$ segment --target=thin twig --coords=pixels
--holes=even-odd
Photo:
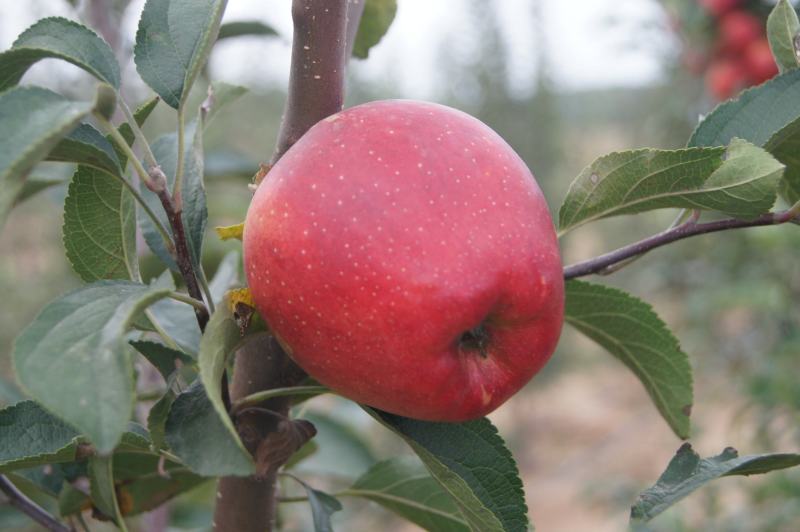
[[[789,222],[797,222],[797,216],[791,210],[775,213],[768,213],[751,220],[733,219],[727,219],[703,223],[697,223],[694,217],[680,225],[639,241],[594,258],[565,267],[563,273],[566,280],[598,273],[603,271],[614,265],[631,259],[658,247],[680,240],[694,236],[733,229],[783,224]]]
[[[118,149],[125,153],[128,159],[145,185],[151,190],[157,187],[157,184],[153,182],[150,175],[145,169],[132,149],[116,128],[112,124],[102,117],[98,116],[97,119],[102,129],[111,137],[112,141]],[[138,190],[126,179],[120,176],[113,176],[120,180],[123,184],[131,193],[136,201],[140,204],[146,215],[150,218],[163,240],[167,249],[170,253],[174,253],[174,245],[168,232],[162,223],[140,194]]]
[[[174,237],[176,263],[185,283],[190,296],[202,303],[203,299],[190,254],[180,210],[176,209],[168,190],[164,188],[157,192],[158,196],[167,215]],[[204,308],[195,307],[195,313],[200,329],[204,331],[209,318],[208,311]],[[150,171],[156,170],[160,172],[160,168],[156,167]]]
[[[185,161],[185,127],[184,108],[182,104],[178,107],[177,120],[177,160],[175,178],[173,186],[172,198],[177,210],[182,210],[182,189]]]
[[[119,100],[119,105],[134,135],[136,141],[143,151],[145,160],[149,166],[154,166],[158,164],[147,139],[126,102],[121,97]]]
[[[40,506],[30,499],[16,488],[5,475],[0,475],[0,490],[7,496],[9,504],[27,515],[46,529],[55,532],[71,532],[75,530],[67,526],[62,523]]]

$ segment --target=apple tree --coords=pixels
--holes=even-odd
[[[689,440],[693,390],[691,366],[676,337],[648,303],[621,290],[578,278],[615,272],[660,246],[705,233],[800,223],[800,161],[796,156],[800,119],[800,71],[796,43],[800,24],[789,2],[780,0],[766,30],[781,74],[725,102],[702,119],[682,150],[638,148],[599,157],[577,175],[553,222],[527,168],[490,129],[462,113],[431,104],[380,102],[343,111],[345,69],[351,56],[363,59],[389,28],[397,5],[391,0],[292,0],[294,31],[288,96],[276,146],[251,184],[256,196],[245,224],[216,228],[217,238],[244,239],[246,286],[240,272],[241,254],[228,255],[210,280],[202,263],[208,213],[204,183],[204,133],[224,107],[245,89],[213,82],[199,108],[188,98],[218,38],[273,31],[260,23],[221,24],[226,0],[147,0],[139,22],[134,51],[136,70],[154,95],[134,106],[123,97],[120,66],[110,45],[87,26],[62,18],[43,18],[22,33],[0,59],[0,224],[13,206],[49,184],[28,177],[38,163],[49,160],[75,166],[63,208],[65,255],[84,285],[52,301],[17,337],[12,356],[16,377],[27,398],[0,411],[0,487],[10,504],[50,531],[88,529],[90,517],[127,529],[126,522],[201,484],[217,482],[213,526],[220,531],[256,531],[276,528],[279,504],[308,501],[315,530],[331,530],[331,517],[352,497],[368,499],[427,530],[523,531],[532,526],[515,460],[486,414],[522,386],[552,353],[563,320],[632,370],[678,440]],[[339,493],[325,493],[294,467],[318,450],[315,426],[329,421],[303,417],[305,401],[326,393],[352,399],[416,455],[376,463]],[[724,476],[757,474],[800,465],[800,453],[741,455],[721,442],[722,453],[703,459],[685,442],[652,486],[631,503],[631,525],[637,529],[706,483]],[[561,266],[555,240],[577,227],[617,215],[633,216],[657,209],[676,209],[676,221],[662,232],[583,262]],[[77,101],[44,88],[18,84],[29,67],[46,57],[67,61],[97,78],[96,90]],[[164,380],[158,397],[138,398],[133,360],[141,356]],[[358,266],[344,261],[390,262],[374,293],[360,294]],[[158,105],[173,110],[174,129],[152,139],[141,127]],[[143,244],[163,263],[164,273],[153,279],[142,274],[139,259]],[[444,337],[453,339],[441,360],[423,351],[453,318]],[[294,484],[296,497],[276,493],[279,478]],[[395,241],[417,245],[395,258],[390,256]],[[542,303],[527,315],[522,300]],[[480,208],[446,207],[454,199]],[[412,190],[387,190],[401,181]],[[470,225],[470,214],[487,217]],[[390,295],[390,284],[405,296]]]

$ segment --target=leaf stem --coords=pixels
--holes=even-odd
[[[150,309],[146,309],[145,314],[148,319],[151,323],[155,329],[157,334],[160,336],[167,346],[173,349],[177,350],[181,350],[177,343],[171,337],[161,325],[156,317]]]
[[[154,166],[158,164],[147,139],[137,122],[126,102],[121,98],[118,99],[121,109],[133,133],[136,140],[140,145],[144,153],[145,160],[149,165]]]
[[[598,273],[606,270],[616,264],[628,261],[658,247],[693,236],[733,229],[783,224],[789,222],[798,223],[798,215],[792,209],[775,213],[767,213],[751,220],[733,219],[726,219],[703,223],[697,223],[695,215],[682,224],[671,228],[652,236],[600,256],[565,267],[563,273],[566,280]]]
[[[131,163],[139,176],[151,191],[155,185],[152,180],[150,175],[141,163],[133,150],[119,132],[117,128],[107,120],[100,116],[96,116],[97,120],[103,130],[110,136],[116,147],[126,154],[130,163]],[[135,199],[141,206],[146,215],[151,219],[169,251],[174,254],[175,248],[171,238],[163,223],[158,218],[154,212],[147,204],[139,192],[130,182],[123,177],[115,175],[132,194]]]
[[[168,251],[172,254],[175,250],[172,240],[166,228],[151,208],[146,202],[137,189],[126,179],[123,177],[117,176],[129,191],[145,213],[153,223],[161,237]]]
[[[201,263],[199,266],[199,272],[198,279],[200,283],[201,288],[205,296],[210,313],[215,313],[215,306],[210,289],[207,276],[204,268]]]
[[[191,296],[202,303],[203,299],[199,286],[187,243],[181,212],[181,205],[179,201],[174,201],[167,188],[166,177],[158,164],[152,165],[149,171],[145,169],[131,148],[116,128],[101,116],[97,116],[98,121],[119,147],[128,157],[139,175],[149,190],[153,191],[158,197],[166,214],[171,227],[174,240],[174,247],[171,241],[167,249],[174,250],[173,254],[188,291]],[[209,316],[207,310],[204,305],[202,309],[195,307],[195,312],[201,331],[204,330]]]
[[[0,491],[4,493],[8,499],[9,504],[24,513],[47,530],[57,532],[70,532],[70,528],[60,522],[53,516],[40,506],[26,496],[4,475],[0,475]]]
[[[251,394],[233,402],[232,407],[232,412],[237,413],[244,409],[257,405],[266,400],[277,397],[321,394],[330,392],[331,390],[324,386],[309,385],[311,386],[301,386],[274,388],[261,391]]]
[[[207,313],[208,311],[204,303],[186,294],[180,292],[174,291],[168,296],[177,301],[192,305],[195,309],[203,311]]]
[[[198,282],[193,262],[189,250],[180,209],[176,205],[166,188],[162,188],[156,192],[169,221],[175,240],[175,260],[190,296],[202,304],[203,298]],[[209,318],[208,312],[204,304],[202,308],[195,306],[196,317],[201,330],[204,331]],[[161,174],[159,181],[166,180],[160,167],[153,167],[152,172]]]
[[[184,171],[185,157],[185,131],[184,108],[182,103],[178,108],[177,119],[177,160],[175,178],[173,187],[172,196],[178,210],[182,210],[182,184]]]

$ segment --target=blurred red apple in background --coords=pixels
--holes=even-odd
[[[557,241],[546,202],[528,167],[498,135],[476,119],[448,107],[415,101],[379,101],[348,109],[316,124],[278,161],[256,191],[245,222],[244,246],[246,275],[257,307],[291,357],[314,378],[351,399],[400,415],[429,420],[460,421],[480,417],[495,409],[524,385],[549,359],[558,341],[563,319],[564,286]]]
[[[760,84],[764,82],[778,74],[778,68],[771,51],[767,38],[762,39],[752,42],[746,49],[744,53],[744,62],[746,66],[749,79],[753,84]]]
[[[707,89],[717,100],[724,100],[729,98],[745,86],[747,79],[747,73],[743,65],[737,60],[726,58],[721,58],[714,61],[707,71],[705,80]]]
[[[710,13],[716,17],[720,17],[726,13],[739,6],[742,2],[742,0],[700,0],[700,4]]]
[[[720,20],[719,27],[719,41],[722,48],[725,52],[737,53],[741,52],[747,48],[751,43],[760,39],[763,36],[764,26],[761,20],[757,17],[745,11],[737,10],[727,14]]]

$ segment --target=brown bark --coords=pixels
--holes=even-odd
[[[316,122],[342,109],[344,97],[344,72],[346,61],[347,22],[348,0],[294,0],[292,6],[294,29],[289,87],[282,123],[272,160],[272,165]],[[355,7],[361,4],[351,4]]]
[[[222,532],[243,532],[271,530],[275,514],[275,485],[277,469],[272,468],[262,477],[225,477],[219,480],[213,529]],[[296,384],[304,377],[304,373],[287,357],[272,336],[267,333],[260,333],[252,336],[236,354],[235,367],[230,390],[231,399],[235,400],[265,389]],[[291,397],[278,397],[266,401],[257,408],[244,411],[235,418],[236,428],[246,448],[255,456],[260,443],[277,430],[281,420],[287,418],[291,401]]]

